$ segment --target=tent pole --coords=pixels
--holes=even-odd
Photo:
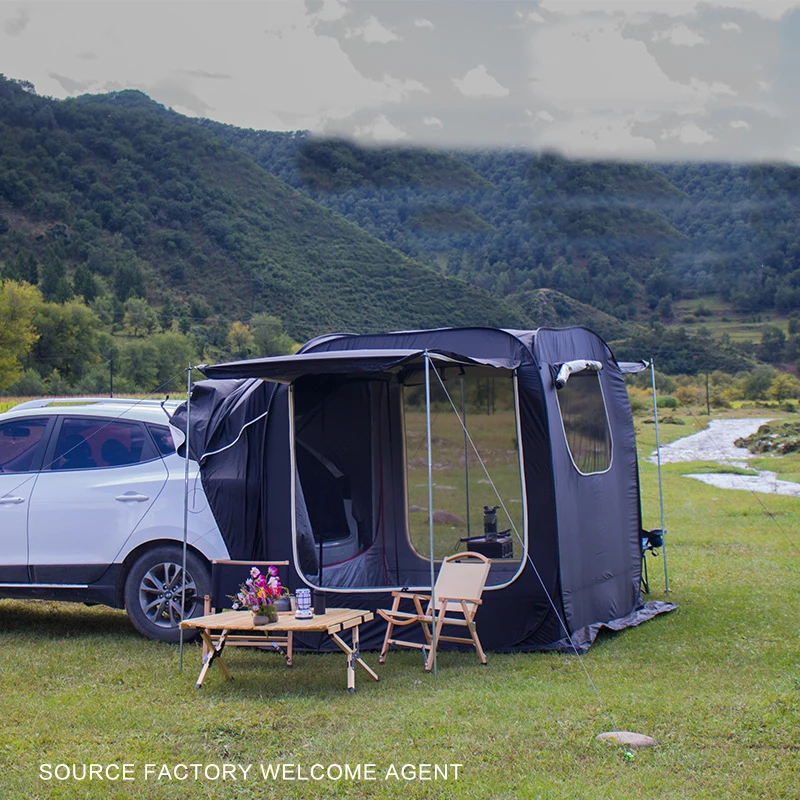
[[[656,382],[655,376],[654,359],[651,357],[650,361],[653,399],[654,419],[656,443],[657,465],[660,511],[660,521],[663,545],[662,544],[665,585],[665,593],[669,593],[667,562],[666,532],[665,528],[664,509],[660,446],[657,407]]]
[[[436,607],[435,584],[434,545],[433,498],[432,463],[431,405],[431,395],[430,376],[431,360],[427,350],[424,354],[425,358],[425,379],[426,413],[427,460],[428,482],[429,537],[429,550],[431,593],[432,641],[431,645],[433,656],[433,675],[437,675]]]
[[[467,535],[468,539],[471,535],[470,510],[469,479],[468,454],[468,440],[466,422],[465,382],[463,375],[460,380],[461,392],[461,411],[463,430],[464,434],[465,480],[466,510]]]
[[[188,524],[189,488],[189,474],[191,415],[191,378],[192,366],[190,362],[187,371],[187,416],[185,444],[184,497],[182,566],[181,611],[181,623],[184,619],[185,607]],[[179,637],[179,671],[183,670],[184,632],[181,626]]]

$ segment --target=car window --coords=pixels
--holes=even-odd
[[[7,473],[14,473],[31,471],[33,460],[46,429],[49,417],[36,418],[10,421],[0,425],[0,472]]]
[[[152,460],[158,456],[150,438],[140,423],[115,421],[99,418],[68,418],[63,420],[56,447],[52,469],[57,470],[87,469],[125,466]]]
[[[148,424],[147,427],[153,437],[156,444],[157,448],[161,455],[166,456],[174,454],[176,451],[175,444],[169,428],[164,426]]]

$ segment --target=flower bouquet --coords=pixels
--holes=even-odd
[[[276,567],[270,565],[266,574],[262,574],[257,567],[252,567],[250,571],[250,577],[240,586],[240,590],[234,599],[233,610],[246,609],[252,611],[255,625],[278,621],[278,617],[274,602],[285,593],[281,584]]]

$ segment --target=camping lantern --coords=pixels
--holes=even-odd
[[[309,619],[313,618],[313,613],[311,603],[311,594],[310,589],[302,588],[298,588],[295,593],[296,601],[296,606],[295,617],[298,619]]]

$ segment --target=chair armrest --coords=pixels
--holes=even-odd
[[[422,601],[427,601],[430,599],[430,595],[425,595],[413,592],[393,591],[392,596],[397,598],[410,599],[418,598]]]
[[[416,613],[378,609],[377,614],[386,621],[395,625],[405,626],[425,619],[424,615],[420,615]]]

